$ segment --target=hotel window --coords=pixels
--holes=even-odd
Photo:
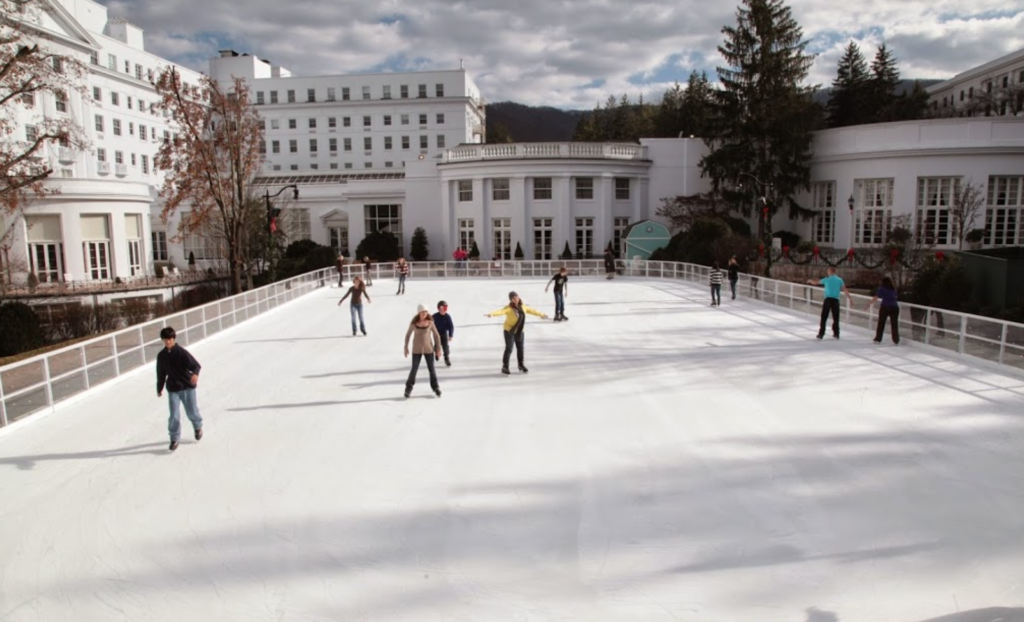
[[[94,115],[95,131],[99,133],[104,133],[104,119],[102,115]]]
[[[473,219],[458,219],[459,241],[459,247],[463,249],[468,253],[472,248],[475,241],[474,227],[474,223]]]
[[[1016,177],[1005,177],[990,176],[988,186],[984,244],[994,246],[1017,246],[1024,245],[1024,176]]]
[[[350,138],[344,138],[343,141],[343,147],[344,151],[349,152],[353,151],[352,150],[352,139]]]
[[[370,233],[384,231],[388,231],[397,237],[400,246],[399,256],[403,255],[402,248],[404,244],[402,229],[402,222],[401,205],[395,204],[389,204],[375,205],[371,204],[364,207],[365,212],[365,232]]]
[[[336,117],[329,117],[328,120],[328,128],[331,129],[335,129],[337,125],[337,122]]]
[[[261,131],[265,131],[266,129],[266,123],[265,119],[261,117],[258,122],[258,127]]]
[[[418,86],[418,98],[426,98],[427,96],[427,85],[425,84],[421,84],[419,85]]]
[[[435,86],[435,91],[436,97],[444,97],[444,84],[442,83],[437,83]]]
[[[309,139],[309,150],[311,154],[316,154],[318,151],[318,143],[317,139],[313,138],[314,139]]]
[[[106,152],[105,148],[97,148],[97,160],[100,162],[106,162]]]
[[[315,118],[309,118],[308,121],[308,125],[309,129],[316,129],[317,125],[317,119]]]
[[[351,127],[351,117],[347,116],[342,118],[342,123],[343,127]]]
[[[287,102],[290,103],[295,103],[296,99],[296,94],[295,90],[287,90]]]
[[[117,61],[116,56],[112,54],[108,54],[108,59],[107,68],[110,70],[116,71],[117,65]]]
[[[952,200],[959,188],[960,179],[956,177],[946,177],[942,178],[918,178],[916,223],[918,239],[928,245],[952,245],[958,240],[956,224],[953,220],[951,210]]]
[[[393,168],[393,161],[385,161],[385,168]]]
[[[56,90],[54,92],[56,108],[57,112],[63,113],[67,113],[67,97],[66,93],[62,90]]]
[[[550,260],[552,256],[553,222],[553,218],[533,218],[534,248],[534,260]]]
[[[363,124],[364,128],[366,128],[371,127],[372,123],[372,117],[368,115],[364,115],[363,118]]]
[[[401,140],[402,149],[410,149],[410,137],[408,136],[403,136],[402,135]]]
[[[392,116],[390,115],[384,115],[383,120],[383,125],[386,126],[391,126],[392,124]]]
[[[139,137],[141,141],[146,141],[147,139],[147,129],[145,125],[141,124],[139,126]]]
[[[363,100],[367,100],[371,99],[371,94],[370,87],[368,86],[363,86],[362,89],[362,98]]]
[[[338,163],[336,162],[331,162],[329,168],[333,170],[339,169],[338,168]]]
[[[424,135],[420,135],[419,139],[420,149],[426,149],[429,147],[428,136]]]
[[[99,64],[99,52],[94,50],[90,52],[90,64],[98,66]]]
[[[507,178],[497,178],[492,180],[492,201],[506,201],[510,200],[510,180]]]
[[[594,218],[587,217],[585,218],[575,218],[576,258],[583,257],[588,258],[593,255],[594,233]]]
[[[288,119],[288,128],[291,129],[297,129],[297,120],[295,119]]]
[[[419,125],[424,128],[427,124],[427,114],[419,114],[418,119],[419,117]]]
[[[264,92],[259,90],[256,94],[256,104],[258,105],[262,105],[265,103]]]
[[[141,169],[143,174],[149,174],[149,162],[148,155],[142,153],[141,158]]]
[[[892,215],[892,203],[894,180],[890,179],[869,179],[855,180],[855,201],[856,211],[854,241],[854,245],[881,245],[886,243],[889,228]]]
[[[124,63],[124,71],[127,75],[131,73],[131,64],[129,60],[125,60]]]
[[[327,90],[327,97],[326,101],[331,102],[335,101],[336,96],[336,92],[334,87],[328,87]]]
[[[502,260],[512,260],[511,231],[511,218],[497,218],[492,220],[493,244],[493,252],[495,256]]]
[[[329,150],[332,154],[337,152],[337,138],[330,138],[329,141]]]
[[[408,114],[402,114],[400,118],[401,125],[408,125],[410,120],[410,118]]]
[[[381,88],[383,88],[382,99],[391,99],[391,87],[390,85],[386,85]]]
[[[118,119],[113,119],[112,122],[113,134],[116,136],[121,136],[122,134],[121,121]]]
[[[445,135],[441,134],[440,134],[436,136],[437,148],[445,148]]]
[[[460,202],[468,202],[473,200],[473,195],[472,180],[458,180],[458,196]]]
[[[616,257],[621,256],[622,250],[621,246],[624,232],[629,226],[629,217],[615,217],[613,220],[613,249]]]
[[[280,129],[280,120],[278,119],[271,119],[271,129],[275,130]]]
[[[116,106],[120,105],[119,104],[119,95],[116,91],[111,91],[110,93],[111,99],[111,103]]]
[[[286,208],[282,210],[284,216],[282,229],[289,241],[306,240],[311,239],[311,222],[309,209],[305,208]]]
[[[615,178],[614,182],[615,186],[615,200],[630,200],[630,178]]]
[[[437,114],[436,115],[436,124],[441,125],[445,124],[445,117],[444,113],[439,113]]]
[[[94,101],[101,102],[102,100],[102,92],[100,87],[92,87],[92,97]]]
[[[540,178],[533,178],[533,200],[548,200],[552,199],[552,178],[548,177],[544,177]]]
[[[345,101],[349,101],[350,99],[350,91],[349,87],[342,87],[342,100]]]
[[[35,95],[32,93],[24,93],[21,97],[23,104],[27,107],[32,109],[35,105]]]
[[[400,85],[400,98],[404,99],[409,97],[409,89],[408,85]]]
[[[128,125],[129,131],[129,135],[134,136],[135,134],[135,126],[134,122],[129,122]]]
[[[165,231],[152,231],[151,236],[152,255],[154,261],[168,261],[167,239],[167,235]]]
[[[261,139],[259,145],[259,153],[262,154],[266,154],[266,141]]]
[[[385,136],[384,139],[384,149],[387,150],[391,150],[393,146],[393,140],[391,136]]]
[[[130,95],[126,96],[126,105],[128,109],[132,109],[132,98]]]
[[[594,197],[594,186],[592,177],[579,177],[574,178],[575,184],[575,198],[581,200],[592,200]]]
[[[813,243],[834,245],[834,232],[836,217],[835,191],[836,183],[831,181],[812,184],[812,209],[815,213],[813,219]]]
[[[88,277],[94,280],[111,278],[109,245],[110,241],[108,217],[104,215],[80,215],[80,231],[83,242],[83,253]]]
[[[276,91],[270,91],[270,103],[273,104],[277,104],[278,102],[278,92]]]
[[[280,152],[280,141],[274,139],[271,143],[272,153],[277,154],[281,153]]]
[[[368,137],[364,137],[364,151],[371,151],[372,149],[372,137],[366,136]]]
[[[289,152],[292,153],[296,153],[298,152],[297,145],[297,140],[295,139],[291,139],[293,140],[289,140]]]
[[[311,88],[307,89],[307,102],[316,102],[316,93],[315,88]]]
[[[134,67],[135,69],[135,77],[140,80],[144,79],[143,78],[143,69],[141,65],[137,64],[136,63]]]

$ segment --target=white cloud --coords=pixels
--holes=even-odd
[[[735,5],[691,0],[635,0],[629,4],[616,0],[523,0],[513,3],[502,0],[386,0],[374,3],[359,0],[284,2],[277,0],[247,0],[243,3],[214,0],[179,0],[175,3],[134,0],[107,0],[112,16],[125,17],[146,30],[148,49],[174,60],[216,55],[218,47],[235,47],[289,68],[296,75],[340,74],[399,66],[403,69],[454,68],[463,59],[489,101],[511,100],[537,105],[588,108],[612,95],[655,96],[674,80],[685,81],[690,69],[707,70],[713,80],[715,66],[723,64],[716,48],[722,41],[721,27],[735,23]],[[942,78],[1024,47],[1024,0],[972,0],[968,11],[961,0],[876,0],[870,3],[838,3],[833,0],[792,0],[789,6],[819,56],[811,73],[810,82],[828,85],[834,77],[835,62],[849,39],[857,40],[869,62],[878,43],[886,42],[898,59],[903,77]],[[644,76],[643,85],[631,83],[630,76]],[[204,64],[190,63],[194,69],[207,70]]]

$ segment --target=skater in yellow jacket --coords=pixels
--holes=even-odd
[[[524,364],[524,337],[525,315],[529,314],[547,319],[547,315],[523,304],[515,291],[509,293],[509,304],[501,309],[484,315],[488,317],[505,316],[504,329],[505,348],[503,356],[502,374],[510,374],[509,365],[513,344],[515,345],[519,370],[523,373],[529,373]]]

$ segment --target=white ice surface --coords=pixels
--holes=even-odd
[[[554,310],[542,280],[409,281],[407,296],[396,297],[390,280],[376,283],[365,311],[370,337],[351,338],[348,305],[336,307],[339,290],[321,290],[190,348],[203,366],[198,396],[207,436],[197,445],[183,416],[183,443],[176,453],[166,451],[166,397],[157,399],[152,366],[0,438],[0,621],[172,621],[506,620],[822,622],[913,622],[991,607],[1024,607],[1024,381],[916,347],[871,344],[868,332],[850,328],[840,341],[814,339],[816,319],[743,299],[710,309],[705,288],[676,282],[573,279],[564,324],[527,319],[527,375],[500,376],[501,320],[482,317],[505,303],[510,288],[548,314]],[[419,302],[432,306],[446,298],[456,324],[452,368],[439,367],[442,399],[431,395],[424,367],[411,400],[401,398],[409,362],[402,357],[402,338]]]

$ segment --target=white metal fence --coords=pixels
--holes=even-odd
[[[0,368],[0,428],[50,407],[154,361],[161,346],[159,331],[166,326],[175,326],[179,343],[188,346],[338,280],[335,269],[323,269],[134,326],[18,362]],[[899,324],[901,340],[914,341],[1003,366],[1008,370],[1024,371],[1024,325],[986,317],[902,303]],[[410,278],[550,278],[560,267],[566,267],[573,276],[604,275],[602,260],[521,261],[418,262],[410,265]],[[741,274],[737,295],[816,316],[821,312],[822,288]],[[618,261],[620,275],[683,281],[707,285],[709,267],[670,262]],[[842,306],[843,323],[873,330],[877,321],[877,306],[864,310],[868,297],[855,295],[857,307]],[[395,263],[373,264],[369,276],[373,279],[396,277]],[[358,264],[346,266],[344,283],[349,284],[355,275],[366,276],[363,266]]]

